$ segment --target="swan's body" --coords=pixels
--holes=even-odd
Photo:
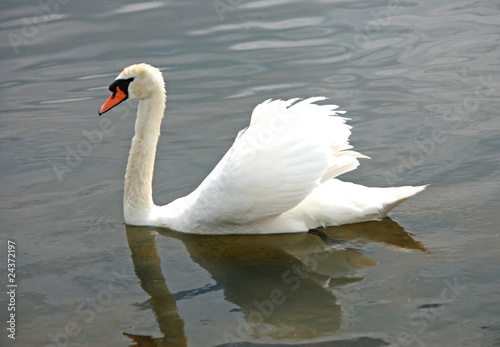
[[[195,191],[164,206],[155,205],[152,198],[152,182],[156,148],[165,107],[166,95],[163,77],[159,70],[146,64],[137,64],[124,69],[111,86],[112,95],[100,110],[102,114],[128,98],[140,98],[135,128],[125,177],[124,200],[124,217],[127,224],[165,227],[186,233],[213,234],[244,233],[248,234],[302,232],[318,227],[346,224],[380,219],[395,206],[421,191],[423,187],[372,188],[341,181],[333,177],[355,169],[359,164],[357,159],[364,156],[351,150],[348,141],[350,129],[334,105],[318,105],[314,103],[325,98],[311,98],[303,101],[289,100],[266,101],[254,109],[249,127],[239,133],[233,145],[214,169]]]

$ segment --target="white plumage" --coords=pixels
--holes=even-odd
[[[335,105],[319,105],[315,103],[326,98],[319,97],[302,100],[268,100],[258,105],[253,111],[249,127],[239,133],[234,143],[222,159],[194,192],[165,206],[155,206],[152,200],[151,184],[157,140],[165,103],[164,83],[160,71],[146,64],[139,64],[126,68],[115,81],[129,80],[125,93],[130,98],[137,97],[141,98],[136,125],[136,130],[127,167],[124,200],[125,219],[128,224],[166,227],[183,232],[205,234],[305,232],[316,227],[345,224],[380,219],[393,207],[424,189],[425,187],[371,188],[340,181],[333,178],[354,169],[359,165],[358,159],[364,156],[352,150],[349,144],[350,128]],[[102,107],[100,113],[105,112],[123,100]]]

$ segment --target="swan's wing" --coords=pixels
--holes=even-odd
[[[347,150],[351,148],[348,142],[350,127],[344,123],[346,119],[335,115],[344,111],[335,111],[337,105],[318,105],[314,102],[325,98],[311,98],[295,103],[297,99],[285,101],[267,101],[257,106],[253,112],[249,127],[239,133],[233,145],[212,172],[190,196],[193,222],[206,223],[247,223],[285,212],[296,206],[310,194],[314,188],[326,180],[356,168],[358,164],[357,157],[364,157],[358,153]]]

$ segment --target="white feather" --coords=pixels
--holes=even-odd
[[[216,167],[194,192],[180,201],[183,206],[182,221],[189,221],[178,226],[179,230],[197,233],[225,233],[233,231],[244,233],[300,232],[319,226],[336,225],[381,218],[384,204],[393,202],[392,196],[381,190],[378,200],[375,192],[367,190],[367,194],[351,195],[346,187],[358,189],[362,186],[333,184],[332,178],[354,169],[359,165],[358,158],[368,158],[350,149],[348,138],[351,132],[345,118],[337,116],[336,105],[318,105],[313,103],[325,98],[311,98],[295,103],[298,99],[266,101],[254,109],[249,127],[237,137],[233,145]],[[169,220],[164,225],[171,225],[173,221]]]

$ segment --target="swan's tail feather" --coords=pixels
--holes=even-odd
[[[382,215],[385,215],[393,209],[393,208],[424,190],[428,185],[421,186],[408,186],[389,188],[384,188],[390,191],[390,195],[392,195],[394,200],[384,205],[383,209],[381,212]]]
[[[365,192],[367,199],[363,204],[363,198],[357,203],[361,202],[360,207],[363,206],[362,209],[364,216],[361,221],[366,221],[379,220],[383,218],[395,207],[417,194],[423,191],[426,187],[426,186],[406,186],[398,187],[376,188],[362,187],[367,190]]]
[[[424,190],[426,186],[410,186],[383,188],[367,187],[347,182],[343,182],[337,179],[333,179],[319,186],[300,204],[290,211],[292,216],[305,222],[308,229],[323,226],[332,226],[377,220],[381,219],[396,206],[420,192]]]

